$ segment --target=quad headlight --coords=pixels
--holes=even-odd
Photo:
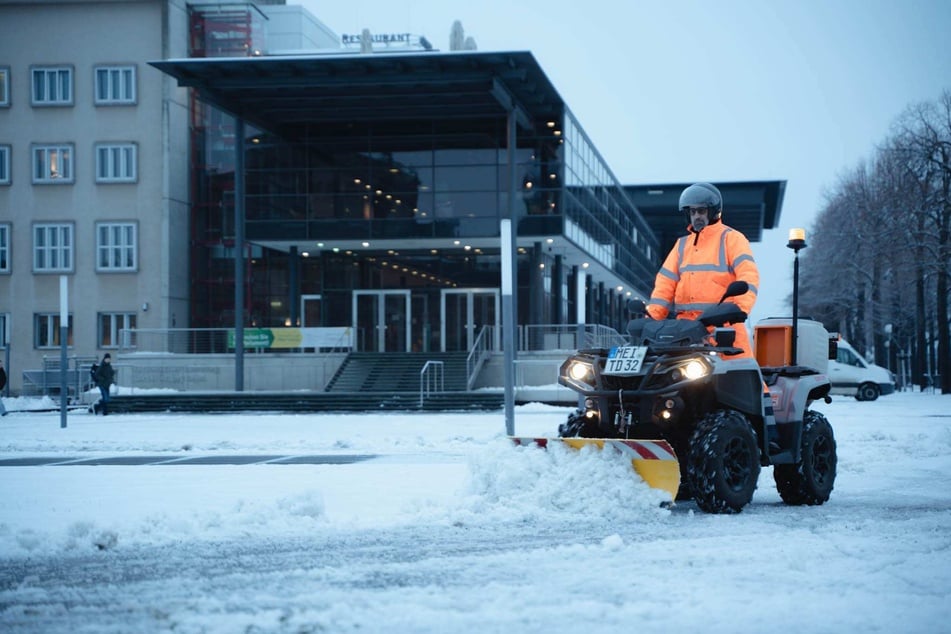
[[[592,368],[591,364],[576,360],[568,367],[567,372],[569,377],[577,381],[584,381],[591,373]]]
[[[670,366],[666,369],[669,377],[674,382],[679,382],[685,380],[693,381],[706,376],[711,372],[711,366],[703,359],[699,357],[695,357],[682,360]]]
[[[681,370],[684,377],[690,380],[694,380],[705,376],[709,371],[709,366],[699,360],[693,359],[686,363]]]

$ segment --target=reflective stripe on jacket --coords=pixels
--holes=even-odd
[[[698,234],[691,229],[689,235],[681,237],[668,255],[656,277],[654,288],[646,311],[655,319],[665,319],[672,310],[680,318],[694,318],[706,308],[719,302],[730,282],[737,280],[747,281],[750,288],[749,292],[730,299],[748,314],[752,311],[758,290],[759,275],[748,240],[742,233],[727,226],[720,221],[706,227]]]

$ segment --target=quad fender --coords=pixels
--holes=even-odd
[[[769,386],[773,404],[773,410],[777,423],[801,422],[805,412],[811,402],[821,399],[828,395],[831,388],[831,384],[826,374],[794,374],[780,373],[773,384]]]
[[[725,406],[761,420],[764,414],[763,397],[763,382],[759,367],[755,360],[751,358],[741,358],[722,363],[718,365],[716,374],[711,378],[715,390],[717,401]]]

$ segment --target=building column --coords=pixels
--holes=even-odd
[[[245,238],[245,178],[244,169],[245,147],[244,143],[245,127],[243,119],[235,118],[234,210],[235,237],[234,242],[235,292],[234,324],[235,362],[235,392],[244,392],[244,350],[245,268],[244,246]]]
[[[288,272],[289,277],[288,284],[289,295],[288,300],[290,305],[289,307],[290,327],[300,327],[301,323],[300,306],[300,258],[297,246],[295,245],[290,247],[289,253]]]
[[[603,324],[605,320],[606,312],[606,291],[604,282],[599,282],[598,285],[597,303],[598,301],[597,314],[597,319],[596,323]]]
[[[557,254],[553,259],[551,274],[552,287],[551,298],[552,298],[550,315],[551,313],[550,323],[557,324],[561,324],[565,323],[565,297],[564,293],[566,281],[565,277],[566,273],[563,263],[563,256]]]

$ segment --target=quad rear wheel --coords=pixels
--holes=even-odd
[[[836,472],[837,460],[836,445],[831,425],[823,415],[815,411],[807,410],[804,416],[801,446],[801,460],[799,464],[783,464],[774,466],[774,479],[779,493],[784,502],[789,505],[820,505],[828,500],[833,489]]]
[[[697,425],[689,441],[686,473],[690,490],[699,508],[708,513],[724,514],[740,512],[752,499],[760,471],[760,458],[756,434],[745,416],[733,410],[719,410],[706,415]]]

